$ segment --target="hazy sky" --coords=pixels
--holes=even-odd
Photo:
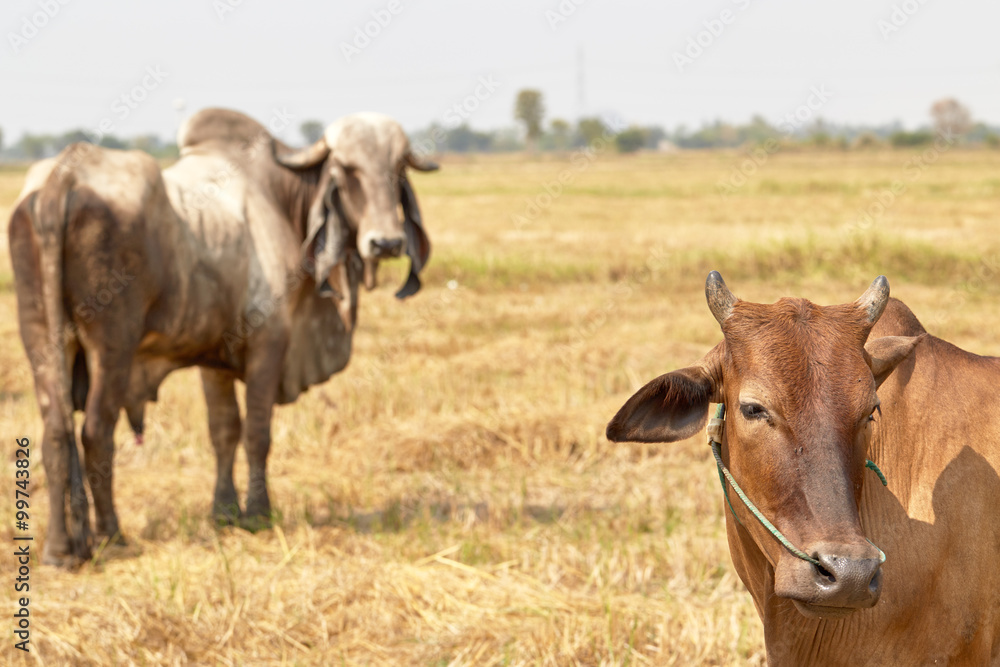
[[[5,0],[0,21],[4,41],[0,49],[0,125],[10,143],[25,131],[54,132],[80,126],[96,129],[103,121],[112,133],[127,136],[148,131],[172,137],[178,121],[174,101],[185,100],[185,114],[207,106],[231,106],[266,122],[277,110],[292,117],[283,137],[299,144],[298,123],[311,117],[327,122],[352,111],[373,110],[389,113],[411,130],[445,120],[450,109],[478,91],[485,100],[470,102],[469,124],[480,129],[511,125],[513,101],[518,89],[532,86],[544,92],[549,118],[610,112],[633,123],[694,126],[718,118],[743,122],[756,112],[773,122],[810,101],[810,88],[826,89],[828,100],[812,99],[821,116],[835,122],[880,123],[898,119],[911,127],[925,122],[931,102],[952,95],[968,105],[977,119],[1000,124],[1000,2],[988,0],[846,0],[836,3],[795,0],[718,0],[647,2],[632,0],[359,0],[351,3],[247,0],[61,0]],[[364,48],[346,58],[343,49],[373,17],[373,11],[386,23]],[[705,46],[679,67],[674,56],[699,39]],[[582,102],[577,61],[582,49],[584,69]]]

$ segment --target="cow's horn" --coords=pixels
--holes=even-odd
[[[738,301],[737,297],[729,290],[721,276],[717,271],[712,271],[708,276],[705,289],[707,301],[710,309],[713,315],[721,326],[732,313],[733,305]]]
[[[406,164],[410,167],[419,171],[426,172],[432,172],[439,169],[439,165],[432,161],[420,158],[411,151],[406,154]]]
[[[881,316],[887,304],[890,293],[888,281],[884,275],[879,275],[872,283],[862,296],[857,299],[856,303],[859,308],[865,309],[867,316],[868,323],[873,326]]]
[[[327,158],[331,151],[324,138],[322,138],[308,147],[293,151],[279,146],[277,142],[273,142],[274,157],[279,164],[292,169],[307,169],[315,166]]]

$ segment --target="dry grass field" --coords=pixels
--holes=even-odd
[[[13,650],[14,437],[32,438],[32,533],[41,540],[48,514],[40,452],[41,423],[18,331],[5,233],[0,254],[0,536],[3,579],[0,663],[57,665],[702,665],[763,665],[762,630],[749,596],[732,570],[724,533],[723,497],[704,437],[662,446],[612,446],[603,436],[606,421],[642,382],[697,359],[721,338],[702,296],[707,271],[718,268],[736,295],[761,302],[796,294],[824,304],[854,300],[880,272],[933,332],[977,353],[1000,354],[1000,152],[952,150],[922,156],[917,152],[778,153],[726,199],[717,190],[745,156],[734,152],[530,159],[514,156],[445,159],[441,173],[413,176],[435,250],[421,294],[402,304],[391,296],[404,275],[402,263],[383,266],[379,289],[362,297],[354,357],[347,370],[276,413],[269,471],[276,526],[259,534],[213,527],[209,515],[215,469],[197,373],[191,369],[171,375],[147,413],[146,443],[136,447],[123,419],[118,428],[115,491],[128,546],[107,548],[75,574],[33,564],[31,574],[32,654]],[[7,220],[24,171],[0,171],[0,219]],[[897,179],[905,187],[887,207],[880,204]],[[563,171],[566,183],[557,197],[545,192]],[[236,486],[246,488],[246,467],[241,458]]]

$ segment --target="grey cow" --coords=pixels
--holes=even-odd
[[[416,158],[400,125],[382,114],[357,114],[334,122],[316,144],[296,152],[271,137],[261,124],[237,112],[212,108],[193,115],[179,131],[180,161],[162,172],[150,156],[78,144],[32,167],[11,217],[9,235],[22,339],[34,372],[37,397],[44,423],[43,452],[51,509],[43,562],[69,566],[91,556],[89,509],[75,439],[73,410],[83,410],[84,466],[95,506],[97,537],[121,539],[112,494],[113,428],[123,407],[137,435],[142,433],[143,407],[169,372],[187,366],[200,366],[218,472],[212,513],[230,523],[241,518],[233,477],[233,464],[242,426],[234,389],[236,378],[246,382],[245,446],[249,465],[245,520],[265,523],[271,511],[265,478],[273,405],[290,402],[310,386],[324,381],[348,364],[360,282],[374,288],[379,260],[408,254],[411,262],[410,278],[397,294],[401,299],[420,290],[419,272],[429,258],[430,246],[406,169],[433,170],[437,166]]]

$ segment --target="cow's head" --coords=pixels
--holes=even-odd
[[[345,249],[353,241],[364,264],[364,283],[371,290],[376,284],[378,261],[408,254],[412,262],[408,281],[396,295],[402,299],[420,289],[419,273],[430,256],[430,243],[423,226],[415,195],[405,172],[407,167],[423,171],[437,170],[437,164],[419,159],[412,151],[406,135],[397,122],[383,114],[361,113],[339,119],[326,129],[323,137],[311,146],[292,152],[275,143],[275,159],[286,167],[297,170],[321,168],[318,193],[310,211],[305,243],[306,252],[315,258],[318,277],[342,260]],[[398,211],[401,204],[404,213],[401,221]]]
[[[910,353],[920,337],[887,337],[868,341],[869,333],[886,306],[890,287],[881,275],[856,302],[823,308],[803,299],[782,299],[770,306],[737,300],[716,271],[708,276],[706,292],[710,309],[720,324],[725,338],[697,364],[656,378],[631,397],[607,426],[607,437],[613,441],[672,442],[693,436],[705,426],[710,402],[723,402],[727,408],[721,457],[750,499],[793,545],[821,563],[817,566],[792,555],[757,521],[730,490],[730,496],[743,528],[729,527],[739,543],[733,549],[754,549],[773,569],[775,595],[793,600],[800,611],[808,616],[832,617],[875,605],[881,592],[880,554],[861,529],[859,511],[867,450],[880,409],[876,391],[900,361]]]

